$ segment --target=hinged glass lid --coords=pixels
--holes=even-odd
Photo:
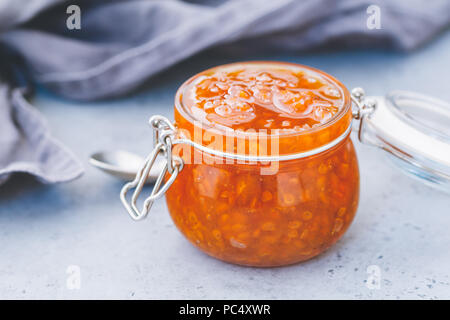
[[[450,193],[450,105],[443,101],[416,93],[404,91],[394,91],[383,97],[370,97],[376,101],[376,108],[369,114],[361,119],[360,130],[360,141],[378,146],[388,152],[394,161],[402,170],[428,184]]]

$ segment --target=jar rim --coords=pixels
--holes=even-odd
[[[255,133],[237,130],[233,130],[230,128],[224,128],[212,125],[194,117],[186,108],[183,104],[182,97],[187,86],[198,78],[206,73],[219,69],[233,68],[233,67],[249,65],[257,65],[280,66],[288,68],[295,68],[309,71],[317,74],[329,81],[343,92],[342,107],[338,112],[325,122],[314,127],[299,131],[294,132],[290,131],[284,131],[280,129],[271,130],[267,135],[269,137],[277,136],[282,138],[297,137],[317,133],[331,127],[342,119],[349,111],[352,105],[350,92],[339,80],[325,72],[310,66],[290,62],[272,61],[263,61],[247,61],[237,62],[216,66],[202,71],[194,75],[185,81],[178,89],[175,96],[175,107],[182,117],[188,121],[191,125],[195,126],[195,121],[200,122],[203,129],[225,135],[230,135],[230,132],[234,132],[241,137],[250,137]],[[352,126],[350,121],[349,126]]]

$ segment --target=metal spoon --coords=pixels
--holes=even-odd
[[[125,151],[118,150],[118,151],[95,152],[89,159],[89,163],[95,167],[109,174],[124,180],[133,181],[144,160],[143,158],[135,154]],[[163,169],[164,163],[161,158],[157,158],[152,168],[151,168],[147,183],[153,183],[156,181],[159,174]]]

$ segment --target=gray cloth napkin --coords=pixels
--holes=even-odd
[[[27,78],[31,80],[26,86],[38,83],[63,96],[74,99],[87,100],[113,97],[128,92],[156,73],[181,60],[207,48],[213,47],[230,50],[243,49],[261,50],[272,49],[301,50],[328,44],[355,46],[386,47],[403,50],[413,50],[424,43],[450,24],[450,0],[444,0],[377,0],[277,0],[179,1],[171,0],[149,1],[127,0],[66,1],[56,0],[3,0],[0,4],[0,69],[11,76],[0,75],[4,79],[0,86],[0,181],[13,172],[28,172],[48,183],[66,181],[78,177],[83,170],[79,161],[61,144],[51,137],[41,116],[22,95],[16,78]],[[66,26],[66,7],[76,3],[81,9],[81,30],[68,30]],[[381,10],[381,29],[369,29],[366,22],[369,16],[367,7],[377,4]]]

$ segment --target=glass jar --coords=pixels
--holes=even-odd
[[[414,153],[401,153],[386,135],[389,129],[378,125],[387,121],[384,115],[373,116],[375,109],[399,109],[397,102],[402,99],[365,99],[361,89],[354,90],[351,95],[344,85],[331,76],[313,68],[289,63],[267,62],[245,62],[216,67],[199,73],[188,80],[178,89],[175,100],[175,125],[160,115],[149,119],[154,131],[155,147],[134,181],[125,185],[121,193],[121,200],[134,220],[139,220],[146,216],[154,200],[165,194],[169,211],[176,226],[191,243],[209,255],[227,262],[250,266],[280,266],[307,260],[319,254],[334,244],[345,232],[350,225],[357,210],[359,195],[359,174],[357,158],[350,136],[353,117],[360,120],[359,137],[361,141],[367,141],[388,151],[403,163],[401,167],[411,171],[405,162],[414,166]],[[272,110],[271,102],[279,108],[295,106],[295,111],[289,109],[291,121],[280,122],[282,127],[270,128],[277,120],[252,111],[252,106],[241,101],[254,101],[254,97],[261,100],[269,97],[268,110]],[[136,201],[158,155],[165,159],[165,166],[141,210],[137,209]],[[256,77],[236,78],[238,91],[225,87],[226,94],[216,101],[212,98],[220,88],[215,90],[219,84],[227,86],[227,82],[219,81],[225,72],[229,75],[248,67],[259,71]],[[287,70],[301,77],[291,83],[272,75],[272,80],[265,78],[264,71],[274,68]],[[313,126],[304,115],[320,112]],[[314,112],[302,103],[313,95]],[[218,104],[207,107],[215,108],[210,117],[204,106],[209,102]],[[301,87],[298,91],[282,90],[293,83]],[[126,198],[127,191],[136,188],[130,204]],[[338,106],[332,114],[326,114],[331,108],[327,100]],[[309,125],[282,128],[291,122]],[[203,92],[202,100],[193,99],[193,93]],[[216,84],[210,84],[208,79],[217,73]],[[225,108],[220,103],[224,96],[228,99]],[[279,99],[284,99],[290,103],[279,105]],[[194,104],[203,100],[201,110]],[[253,98],[248,95],[248,87],[252,88]],[[391,101],[393,108],[387,107],[385,101]],[[441,170],[439,178],[445,177],[446,173]],[[424,173],[424,165],[416,166]],[[292,92],[301,94],[292,99]],[[233,94],[243,99],[234,100]],[[352,111],[352,100],[356,108]],[[383,120],[373,121],[382,116]]]

